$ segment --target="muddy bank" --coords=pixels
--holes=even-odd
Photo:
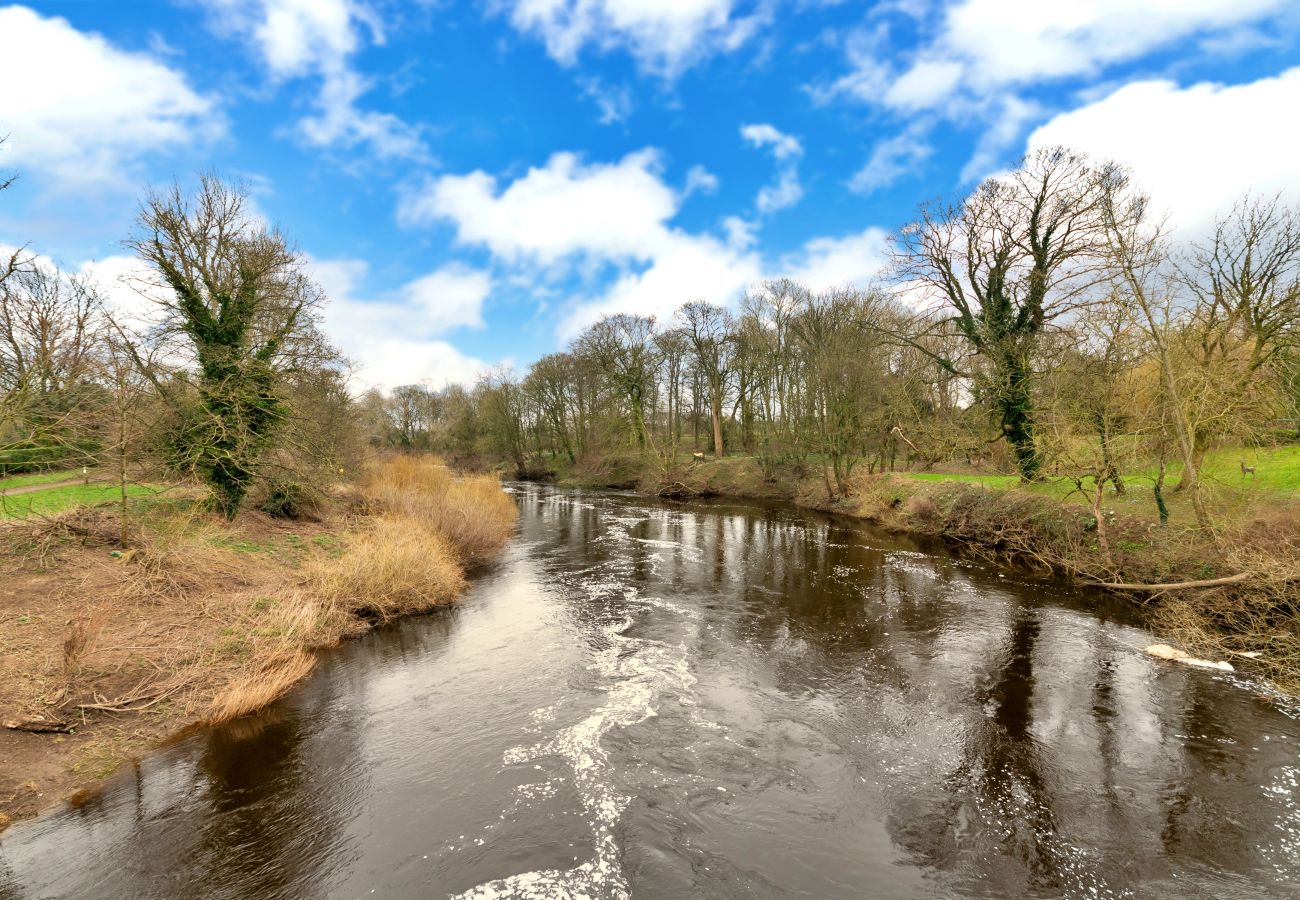
[[[229,525],[185,502],[151,508],[125,552],[118,546],[118,520],[111,512],[92,510],[2,527],[6,573],[0,591],[0,828],[96,785],[124,763],[200,725],[230,720],[267,706],[312,671],[321,651],[364,633],[378,623],[450,602],[467,587],[466,573],[490,563],[514,528],[515,507],[494,479],[456,479],[434,462],[380,465],[362,484],[341,492],[334,505],[312,521],[290,521],[248,512]]]

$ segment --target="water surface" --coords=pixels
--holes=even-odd
[[[725,504],[666,505],[635,497],[520,486],[521,531],[500,567],[480,579],[458,607],[384,628],[329,655],[313,679],[265,714],[200,734],[141,761],[85,805],[13,827],[0,838],[0,897],[638,897],[1130,897],[1294,898],[1300,890],[1300,724],[1294,711],[1234,676],[1180,668],[1142,655],[1151,638],[1122,606],[1047,583],[1008,577],[861,527],[784,507]]]

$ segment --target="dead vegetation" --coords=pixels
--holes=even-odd
[[[193,504],[173,504],[143,517],[132,546],[121,550],[114,539],[118,524],[110,511],[90,510],[0,527],[4,573],[0,590],[0,722],[31,727],[0,729],[0,812],[16,818],[101,777],[118,763],[189,723],[226,721],[260,709],[282,695],[314,668],[314,652],[400,615],[427,611],[454,598],[464,588],[467,570],[488,563],[513,532],[516,506],[492,478],[457,479],[434,459],[397,458],[373,463],[358,483],[338,492],[331,513],[321,521],[285,520],[250,511],[229,525]]]

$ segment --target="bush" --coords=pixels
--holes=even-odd
[[[272,480],[265,485],[258,506],[261,511],[275,518],[295,520],[306,519],[318,519],[323,511],[325,500],[320,491],[304,483],[290,480]]]

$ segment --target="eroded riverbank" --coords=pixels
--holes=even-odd
[[[262,715],[206,732],[143,761],[86,806],[17,826],[0,838],[0,891],[15,896],[548,896],[568,890],[603,897],[944,896],[1283,897],[1299,888],[1300,811],[1296,791],[1300,728],[1294,711],[1234,676],[1177,669],[1140,653],[1150,636],[1125,606],[918,549],[904,539],[788,507],[724,502],[669,505],[633,497],[520,486],[521,534],[503,561],[452,610],[388,626],[328,656],[314,677]]]

